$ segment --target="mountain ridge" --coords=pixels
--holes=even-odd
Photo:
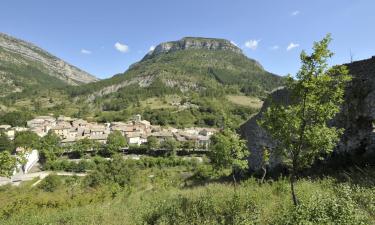
[[[0,33],[0,77],[1,83],[5,92],[19,92],[25,89],[31,85],[49,86],[49,82],[44,81],[50,80],[53,87],[61,87],[65,85],[80,85],[86,83],[98,81],[97,78],[82,70],[64,61],[39,47],[32,43],[16,38],[4,33]]]

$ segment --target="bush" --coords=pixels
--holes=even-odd
[[[343,224],[352,225],[369,224],[370,221],[367,221],[365,215],[358,209],[358,205],[353,201],[350,187],[346,186],[342,186],[336,189],[337,192],[337,196],[333,195],[329,195],[321,193],[317,193],[312,196],[306,201],[301,202],[298,206],[290,208],[284,212],[277,222],[277,224],[283,225],[302,224]]]
[[[54,192],[58,187],[62,185],[62,182],[59,176],[52,174],[50,175],[49,175],[43,180],[41,182],[39,186],[39,188],[46,192]]]

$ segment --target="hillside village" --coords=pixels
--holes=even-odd
[[[77,141],[85,138],[105,144],[108,136],[111,132],[118,131],[127,139],[127,143],[131,146],[139,146],[147,143],[149,137],[155,137],[160,143],[169,138],[172,138],[181,143],[190,142],[194,144],[194,148],[199,149],[207,149],[210,141],[210,137],[218,130],[214,128],[204,128],[196,127],[181,129],[170,127],[163,127],[156,125],[152,125],[148,120],[142,120],[140,115],[136,115],[132,120],[125,122],[99,123],[89,122],[83,119],[60,116],[56,118],[52,116],[38,116],[31,120],[27,121],[27,127],[13,127],[9,125],[0,125],[0,131],[4,132],[12,141],[14,139],[16,132],[27,131],[31,131],[37,134],[38,136],[43,137],[50,132],[53,132],[60,137],[62,145],[66,145],[73,144]]]

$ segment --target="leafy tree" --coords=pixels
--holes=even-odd
[[[343,66],[328,67],[327,60],[334,55],[328,48],[331,38],[328,34],[324,39],[319,42],[314,43],[313,52],[310,56],[303,52],[300,57],[303,64],[294,81],[290,76],[287,82],[287,90],[290,92],[291,98],[290,104],[286,106],[281,104],[272,104],[265,112],[259,123],[273,137],[277,144],[276,150],[286,159],[285,163],[290,169],[290,180],[293,202],[296,206],[298,203],[294,188],[294,184],[297,172],[311,165],[315,160],[323,155],[331,152],[335,146],[343,130],[328,126],[327,122],[333,118],[340,110],[340,106],[343,101],[344,91],[345,84],[350,80],[347,69]]]
[[[147,146],[148,150],[150,150],[157,149],[160,145],[160,144],[157,138],[153,136],[149,136],[147,139]]]
[[[128,161],[124,160],[120,154],[115,154],[111,161],[104,160],[97,163],[96,169],[89,174],[85,179],[86,186],[94,187],[106,184],[116,184],[121,187],[125,187],[127,185],[132,184],[133,178],[137,176],[136,164],[132,161]]]
[[[101,144],[98,142],[93,140],[87,139],[89,138],[85,138],[77,141],[71,146],[73,153],[74,153],[80,158],[83,156],[86,151],[92,151],[96,152],[101,149]]]
[[[31,119],[32,119],[31,113],[19,111],[13,111],[15,112],[10,112],[5,114],[0,117],[0,122],[3,123],[8,124],[12,126],[25,126],[27,121]]]
[[[23,132],[18,132],[15,134],[14,145],[16,147],[23,147],[28,149],[30,148],[34,148],[38,147],[39,141],[39,137],[36,133],[29,131],[21,131]]]
[[[161,148],[162,148],[168,151],[169,156],[176,156],[177,152],[177,151],[180,146],[179,142],[178,142],[173,138],[167,138],[166,140],[161,143]]]
[[[182,147],[186,150],[190,150],[195,149],[195,141],[189,140],[184,142],[183,141],[183,145]]]
[[[248,162],[246,157],[250,154],[246,146],[245,141],[240,138],[238,134],[229,129],[225,129],[215,134],[211,137],[210,154],[208,155],[212,163],[216,170],[220,170],[228,168],[231,168],[234,185],[236,182],[236,176],[239,171],[244,170],[248,168]]]
[[[38,148],[40,152],[40,157],[42,162],[53,161],[55,160],[62,155],[64,151],[62,147],[60,145],[60,137],[53,132],[49,132],[48,134],[40,139],[40,142]]]
[[[1,152],[0,153],[0,176],[9,177],[11,177],[12,176],[15,169],[16,169],[16,165],[17,161],[15,156],[14,158],[9,152],[5,151]]]
[[[0,152],[5,151],[11,151],[13,147],[11,142],[8,137],[4,132],[0,132]]]
[[[126,138],[122,135],[120,131],[114,131],[108,135],[106,147],[107,153],[111,155],[118,152],[120,148],[126,147],[128,144]]]

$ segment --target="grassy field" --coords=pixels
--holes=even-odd
[[[195,173],[198,168],[182,167],[155,167],[139,170],[135,176],[128,185],[121,189],[117,184],[99,186],[95,188],[84,187],[85,180],[68,178],[62,178],[62,183],[53,191],[49,192],[37,187],[31,187],[27,184],[20,187],[0,187],[0,224],[110,224],[242,224],[246,225],[255,224],[375,224],[375,188],[366,182],[375,178],[374,170],[362,170],[361,175],[368,177],[358,184],[353,178],[350,182],[344,182],[328,177],[317,179],[300,179],[297,183],[296,189],[300,204],[298,207],[294,207],[291,200],[289,183],[287,179],[269,180],[261,185],[255,177],[244,180],[235,187],[229,182],[212,179],[203,180],[191,175]],[[360,174],[348,174],[354,178]]]
[[[257,109],[261,108],[261,107],[263,103],[259,98],[247,96],[241,95],[226,95],[227,99],[231,102],[238,105],[247,107],[251,108],[255,108]]]
[[[180,103],[181,99],[178,95],[168,95],[162,98],[155,97],[149,98],[143,101],[141,101],[141,106],[145,108],[145,107],[149,107],[151,109],[173,108],[177,108],[177,106],[174,106],[173,103]]]

